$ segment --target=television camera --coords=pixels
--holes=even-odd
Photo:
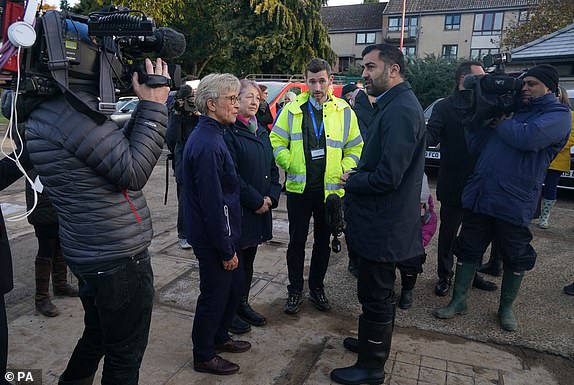
[[[463,89],[460,93],[460,98],[455,99],[455,107],[464,112],[463,124],[471,129],[485,126],[489,120],[506,115],[517,110],[521,99],[522,80],[518,77],[510,76],[504,72],[505,65],[511,61],[510,53],[488,54],[483,59],[483,63],[486,68],[494,68],[491,72],[486,75],[470,75],[465,77],[463,81]]]
[[[131,81],[133,72],[138,72],[138,81],[151,87],[166,86],[179,89],[181,81],[181,68],[177,65],[169,65],[170,78],[159,75],[146,75],[143,58],[146,53],[155,53],[163,59],[172,59],[182,55],[186,46],[185,37],[180,33],[165,27],[155,28],[153,20],[140,11],[111,5],[97,12],[85,16],[56,11],[38,12],[39,0],[0,0],[0,29],[3,42],[0,51],[0,87],[13,90],[23,98],[24,110],[28,110],[46,97],[63,93],[72,106],[98,123],[102,123],[115,109],[116,95],[127,95],[132,92]],[[99,91],[100,101],[97,110],[90,107],[76,95],[74,89],[83,87]],[[18,120],[22,121],[26,117],[19,115]]]

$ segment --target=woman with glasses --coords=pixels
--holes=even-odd
[[[245,289],[240,300],[237,316],[234,320],[230,332],[245,332],[250,330],[249,324],[256,326],[262,326],[266,324],[266,318],[251,308],[248,302],[251,283],[253,276],[253,265],[258,245],[272,238],[272,222],[271,209],[277,207],[281,189],[278,171],[275,163],[267,129],[259,123],[256,117],[262,97],[260,89],[256,82],[248,80],[241,80],[241,87],[239,93],[239,109],[237,119],[224,136],[235,165],[239,180],[242,218],[242,230],[237,253],[245,274]]]
[[[237,245],[239,239],[241,222],[240,191],[238,178],[233,161],[223,137],[227,126],[236,122],[238,107],[239,80],[230,74],[212,74],[203,78],[197,88],[195,102],[201,115],[186,144],[183,155],[183,194],[187,237],[199,262],[200,292],[197,302],[192,333],[194,370],[219,375],[234,374],[240,366],[221,357],[217,353],[222,352],[241,353],[251,348],[249,342],[232,340],[228,334],[228,328],[236,311],[243,291],[244,275],[239,263]]]

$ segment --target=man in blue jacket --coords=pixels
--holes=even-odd
[[[557,70],[549,65],[541,65],[528,70],[523,78],[522,104],[516,113],[505,117],[495,126],[490,125],[472,131],[467,130],[467,144],[470,153],[477,153],[479,157],[473,174],[465,188],[462,197],[464,213],[461,231],[454,245],[454,252],[457,257],[457,265],[452,299],[448,306],[437,309],[432,313],[438,318],[447,319],[466,312],[469,290],[476,269],[489,243],[496,239],[498,251],[503,262],[504,270],[498,314],[501,326],[506,331],[516,331],[518,326],[512,308],[513,303],[517,296],[525,272],[533,269],[537,254],[531,245],[532,235],[528,227],[535,211],[546,172],[550,162],[565,145],[571,129],[571,118],[569,108],[557,101],[556,92],[559,78]]]

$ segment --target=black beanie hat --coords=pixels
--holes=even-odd
[[[556,93],[558,85],[559,79],[559,75],[557,70],[553,65],[544,64],[532,68],[525,73],[525,77],[527,76],[531,76],[536,78],[543,82],[552,92]]]
[[[345,85],[342,89],[342,94],[343,96],[347,94],[348,93],[355,91],[358,87],[353,83],[352,83]]]

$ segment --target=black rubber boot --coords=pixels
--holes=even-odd
[[[399,308],[405,310],[411,308],[413,303],[412,291],[416,283],[417,277],[418,275],[415,273],[405,273],[401,272],[401,293],[400,298],[398,304]]]
[[[239,307],[237,313],[242,320],[254,326],[264,326],[266,323],[266,319],[264,316],[252,309],[247,300],[247,297],[241,297]]]
[[[338,383],[348,385],[373,384],[383,384],[385,378],[384,367],[389,355],[392,340],[393,324],[392,320],[384,323],[369,321],[360,316],[359,319],[359,350],[356,364],[350,367],[334,369],[330,375],[332,380]]]
[[[93,383],[94,375],[91,376],[83,379],[77,380],[63,380],[63,376],[60,376],[59,380],[58,385],[92,385]]]

